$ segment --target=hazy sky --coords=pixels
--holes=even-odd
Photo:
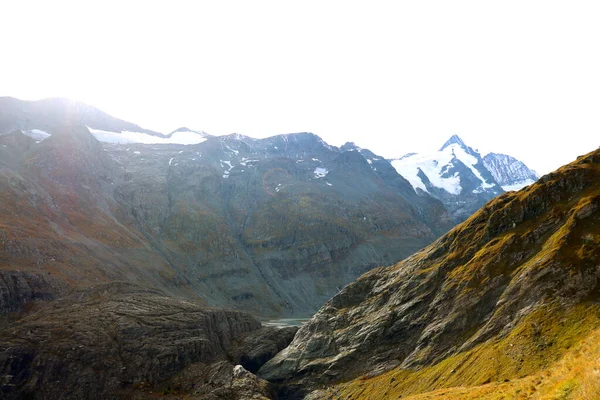
[[[336,146],[350,140],[388,158],[439,147],[451,134],[458,133],[468,144],[484,153],[491,150],[516,156],[543,174],[600,145],[600,1],[360,1],[99,1],[18,1],[0,2],[0,35],[2,58],[0,65],[0,94],[29,99],[58,96],[78,99],[116,116],[165,133],[182,126],[218,134],[237,132],[260,138],[281,133],[312,131]]]

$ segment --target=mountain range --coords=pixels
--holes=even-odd
[[[600,391],[597,375],[600,331],[600,149],[542,178],[511,156],[491,153],[483,157],[455,135],[438,151],[388,160],[350,142],[337,149],[310,132],[256,139],[237,134],[217,137],[183,127],[164,135],[112,117],[92,107],[61,99],[28,102],[0,97],[0,397],[8,399],[145,398],[236,399],[471,399],[532,398],[593,399]],[[302,328],[266,326],[256,318],[308,315],[317,312]]]
[[[3,293],[0,310],[17,312],[31,299],[52,299],[73,288],[117,281],[142,283],[210,305],[226,306],[263,315],[309,315],[350,281],[374,267],[390,264],[406,257],[447,231],[456,223],[440,201],[428,195],[420,195],[380,156],[330,146],[314,134],[299,133],[256,139],[237,134],[216,137],[182,128],[165,137],[109,116],[90,107],[63,100],[27,102],[8,98],[0,99],[0,179],[3,215],[0,284]]]
[[[394,264],[436,239],[487,201],[503,191],[494,176],[509,184],[536,176],[509,156],[494,155],[487,158],[494,172],[489,172],[480,156],[455,135],[433,156],[412,155],[391,162],[350,142],[337,149],[311,133],[287,134],[260,140],[237,134],[217,137],[182,127],[165,136],[113,117],[93,107],[59,98],[30,102],[9,98],[0,98],[0,178],[6,222],[0,232],[5,242],[1,283],[5,292],[0,309],[16,312],[30,299],[51,299],[74,287],[114,281],[143,282],[175,294],[189,296],[206,304],[231,307],[264,315],[309,315],[353,279],[376,266]]]
[[[441,200],[457,221],[463,221],[487,202],[505,191],[518,190],[536,181],[539,177],[523,163],[508,155],[491,153],[482,158],[479,152],[470,147],[457,135],[453,135],[438,151],[427,153],[410,153],[399,159],[391,160],[392,164],[399,174],[408,179],[415,191],[421,194],[427,193]]]

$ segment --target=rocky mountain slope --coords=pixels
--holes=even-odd
[[[396,170],[410,182],[416,192],[429,194],[441,200],[447,208],[459,222],[464,220],[476,211],[488,201],[507,190],[517,190],[537,180],[537,175],[526,167],[523,163],[509,156],[491,153],[483,159],[479,152],[470,147],[457,135],[453,135],[439,150],[431,153],[421,154],[412,153],[396,160],[392,160],[392,164]]]
[[[490,153],[483,157],[483,162],[485,166],[490,172],[494,178],[502,187],[504,191],[518,190],[535,182],[539,177],[536,172],[530,169],[522,162],[508,155],[495,153]]]
[[[573,347],[600,328],[600,150],[596,150],[520,191],[505,193],[487,204],[465,222],[420,252],[392,267],[373,270],[346,287],[322,307],[312,320],[300,329],[291,345],[266,364],[259,372],[260,377],[284,384],[280,390],[291,399],[315,390],[309,398],[377,399],[398,398],[436,390],[443,398],[444,388],[462,387],[454,390],[455,398],[467,398],[468,388],[489,384],[497,387],[502,383],[529,376],[535,376],[556,363]],[[586,389],[583,381],[573,380],[567,394]]]
[[[269,315],[309,315],[342,287],[369,269],[405,258],[451,228],[455,222],[440,201],[430,196],[419,196],[386,160],[373,154],[330,147],[315,134],[292,134],[257,140],[240,135],[215,137],[183,128],[163,137],[85,106],[59,100],[27,102],[3,98],[0,121],[0,255],[0,308],[3,312],[20,311],[29,300],[56,298],[71,288],[117,281],[138,282],[207,304],[231,307]],[[191,136],[196,144],[180,145]],[[148,142],[149,135],[159,142]]]

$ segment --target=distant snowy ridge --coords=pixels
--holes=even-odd
[[[470,147],[457,135],[453,135],[439,150],[420,154],[409,153],[398,159],[390,161],[395,170],[411,184],[416,194],[421,195],[429,194],[441,201],[458,222],[463,221],[488,201],[500,194],[504,191],[485,166],[479,152]]]
[[[39,142],[44,140],[51,136],[51,134],[45,131],[38,129],[30,129],[32,130],[28,130],[22,131],[24,135],[31,137],[39,143]]]
[[[392,164],[399,174],[409,181],[414,188],[429,192],[428,184],[454,195],[460,195],[464,188],[461,182],[461,175],[459,171],[461,164],[468,168],[479,182],[478,187],[472,189],[474,193],[481,192],[495,187],[497,182],[489,181],[483,175],[481,159],[478,153],[466,145],[458,136],[454,135],[444,145],[441,149],[435,152],[422,154],[410,153],[397,160],[393,160]]]
[[[536,172],[530,169],[522,162],[509,155],[494,153],[488,153],[483,159],[484,164],[494,178],[502,187],[506,191],[518,190],[535,182],[539,177]]]
[[[207,140],[207,133],[195,131],[184,129],[177,130],[166,137],[160,137],[141,132],[132,132],[128,131],[114,132],[106,131],[92,128],[88,126],[87,128],[98,141],[108,143],[114,143],[127,144],[131,143],[152,144],[175,144],[190,145],[202,143]]]

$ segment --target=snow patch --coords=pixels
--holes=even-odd
[[[36,144],[46,139],[52,135],[42,130],[36,129],[32,129],[27,131],[23,131],[23,134],[36,140]]]
[[[329,172],[326,168],[318,167],[314,170],[314,175],[316,180],[317,179],[325,177]]]
[[[259,160],[253,159],[249,159],[246,157],[242,157],[242,158],[239,162],[240,165],[247,166],[248,162],[249,163],[259,162]]]
[[[202,143],[208,139],[197,132],[187,131],[176,132],[169,138],[155,136],[141,132],[134,132],[128,131],[114,132],[101,130],[87,127],[94,137],[101,142],[122,144],[131,143],[154,144],[175,144],[190,145]]]
[[[231,163],[231,161],[225,160],[220,160],[221,165],[222,167],[224,163],[226,165],[230,168],[227,169],[231,170],[233,167]]]
[[[509,185],[502,186],[502,189],[507,192],[510,191],[517,191],[521,189],[534,183],[535,183],[535,181],[531,179],[530,179],[523,181],[519,182]]]
[[[233,164],[232,166],[231,161],[225,160],[220,160],[221,167],[223,167],[223,169],[226,165],[228,168],[227,170],[223,172],[223,178],[228,178],[231,170],[233,168]]]
[[[230,147],[226,145],[226,148],[231,152],[235,153],[237,155],[240,153],[238,152],[240,151],[233,149]]]

